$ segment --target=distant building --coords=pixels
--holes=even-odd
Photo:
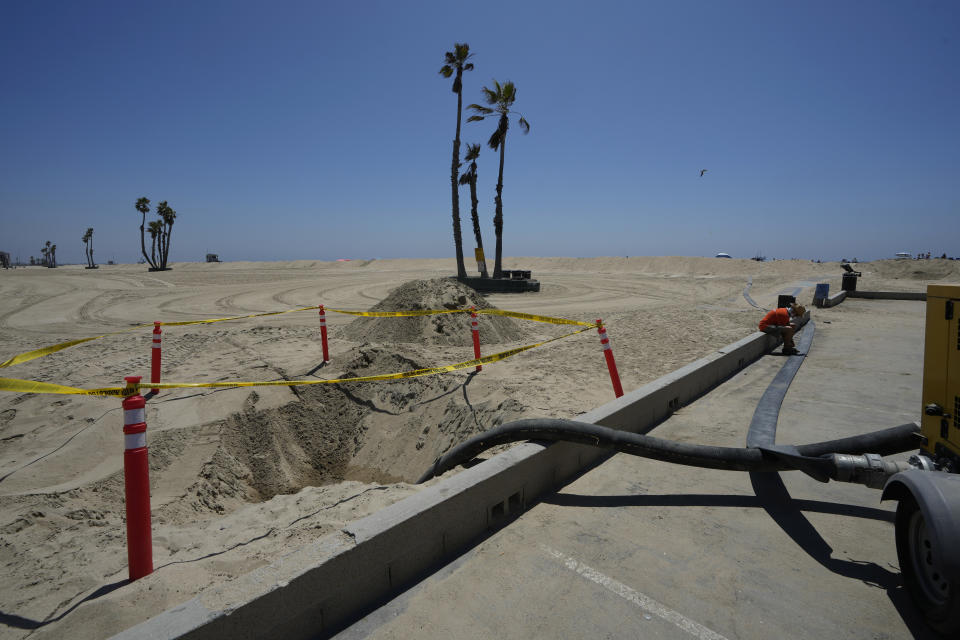
[[[718,258],[732,258],[732,256],[727,253],[722,252],[718,253],[717,253],[715,257]]]
[[[206,256],[206,263],[220,262],[218,255],[218,254],[211,253],[207,253]]]

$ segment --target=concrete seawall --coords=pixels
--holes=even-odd
[[[430,569],[459,554],[544,495],[557,489],[590,465],[611,454],[607,450],[560,442],[549,445],[522,443],[469,469],[451,473],[414,495],[348,525],[340,531],[294,551],[234,581],[210,588],[188,601],[113,637],[119,639],[148,638],[307,638],[334,632],[379,602],[423,576]],[[682,406],[696,399],[777,346],[779,338],[757,332],[580,416],[578,420],[644,434]]]
[[[895,292],[873,291],[848,291],[848,298],[882,299],[891,300],[907,300],[926,301],[926,293],[922,292]]]

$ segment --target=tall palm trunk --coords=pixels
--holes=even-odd
[[[505,134],[500,142],[500,156],[498,180],[496,187],[495,208],[494,225],[496,240],[495,257],[494,278],[500,278],[502,274],[502,235],[503,227],[502,204],[503,174],[506,136]]]
[[[93,255],[93,235],[91,232],[89,243],[89,259],[91,268],[96,266],[94,262]]]
[[[140,226],[141,244],[141,248],[144,259],[148,261],[151,267],[154,266],[153,262],[149,256],[147,256],[145,249],[145,214],[146,213],[142,212],[142,221]]]
[[[172,232],[172,223],[167,228],[165,236],[164,248],[163,252],[162,263],[162,268],[165,269],[167,268],[169,249],[170,240],[170,236]]]
[[[452,202],[453,231],[454,235],[458,277],[463,278],[467,276],[464,264],[460,216],[458,181],[459,157],[461,125],[462,99],[462,89],[458,91],[456,133],[453,143],[453,150],[451,170]],[[456,84],[460,87],[462,71],[458,69]]]
[[[165,240],[165,234],[162,227],[158,234],[159,238],[158,243],[158,247],[159,253],[157,263],[158,268],[162,270],[164,267],[163,263],[163,259]]]
[[[471,205],[471,214],[472,222],[477,248],[483,251],[483,245],[478,212],[477,183],[477,176],[475,170],[470,181]],[[488,278],[489,276],[486,266],[485,258],[481,269],[481,278]]]

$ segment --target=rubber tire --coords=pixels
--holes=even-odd
[[[903,579],[908,592],[930,626],[948,637],[955,637],[960,630],[960,583],[957,576],[939,576],[929,558],[937,558],[937,549],[930,547],[929,536],[923,535],[925,528],[924,515],[913,495],[907,495],[899,501],[896,513],[895,525],[897,554]],[[934,585],[931,578],[923,574],[922,559],[917,556],[915,549],[924,544],[928,550],[928,562],[938,583]]]

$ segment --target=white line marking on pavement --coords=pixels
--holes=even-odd
[[[561,561],[569,569],[616,594],[639,607],[673,624],[692,635],[701,640],[728,640],[724,636],[690,619],[647,596],[575,559],[549,547],[541,545],[542,549],[551,556]]]

